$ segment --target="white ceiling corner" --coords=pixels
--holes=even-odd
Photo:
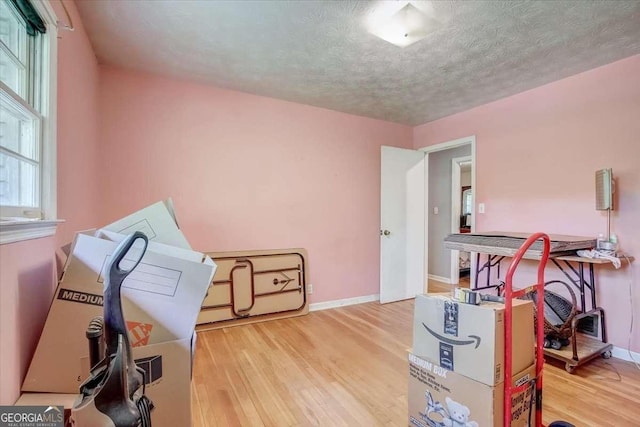
[[[102,1],[78,0],[77,5],[88,34],[100,63],[126,67],[205,83],[221,87],[409,125],[418,125],[640,53],[640,1],[462,1],[410,2],[423,10],[429,10],[441,25],[424,39],[403,49],[377,38],[366,30],[365,20],[385,2],[347,0],[339,1],[246,1],[134,0]]]

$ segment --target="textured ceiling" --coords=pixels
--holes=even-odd
[[[640,53],[640,1],[464,1],[410,2],[424,10],[430,10],[441,25],[425,39],[405,48],[399,48],[372,35],[366,30],[365,21],[390,2],[360,1],[262,1],[116,0],[108,1],[76,0],[82,19],[100,63],[115,65],[202,82],[225,88],[411,125],[421,124]]]

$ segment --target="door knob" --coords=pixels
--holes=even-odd
[[[380,231],[380,235],[388,236],[392,233],[390,231],[385,229]]]

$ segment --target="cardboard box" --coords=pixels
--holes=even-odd
[[[216,268],[212,260],[200,253],[151,241],[139,265],[124,281],[122,287],[122,305],[128,329],[134,357],[149,374],[145,392],[155,405],[152,415],[153,426],[191,425],[191,375],[195,338],[195,323]],[[81,234],[76,235],[65,269],[56,289],[42,333],[22,387],[22,391],[63,393],[78,393],[80,384],[89,376],[89,347],[85,332],[90,321],[95,317],[103,315],[103,290],[107,264],[123,236],[103,229],[99,234],[102,238]],[[163,223],[164,231],[155,225],[156,221],[148,210],[132,217],[148,217],[145,226],[154,226],[156,241],[168,241],[162,236],[165,231],[175,238],[178,225]],[[126,264],[128,258],[137,259],[135,245],[121,264]],[[153,204],[153,212],[166,208],[162,203],[159,207]]]
[[[191,406],[191,382],[192,358],[196,334],[193,339],[189,338],[134,348],[133,353],[137,365],[146,370],[151,369],[151,377],[147,376],[147,381],[145,385],[145,395],[154,403],[154,408],[151,414],[152,425],[169,427],[180,426],[188,426],[192,425]],[[64,412],[65,426],[70,426],[71,409],[80,395],[76,394],[44,393],[23,393],[14,405],[19,406],[41,405],[46,406],[64,406]],[[83,372],[82,377],[86,378],[89,374],[89,361],[87,357],[81,360]]]
[[[133,348],[134,356],[137,365],[149,372],[145,386],[145,395],[153,402],[155,407],[152,413],[152,424],[160,426],[191,426],[191,370],[192,362],[190,356],[195,345],[195,334],[193,340],[189,339]],[[76,394],[41,393],[23,393],[15,404],[17,406],[29,406],[33,405],[46,406],[64,406],[64,412],[65,426],[71,426],[70,420],[71,410],[74,404],[80,395]],[[87,357],[82,360],[83,366],[83,379],[89,376],[89,362]]]
[[[409,353],[408,402],[408,425],[418,427],[434,427],[448,425],[459,426],[474,425],[481,427],[503,427],[504,389],[503,382],[496,386],[489,386],[444,368],[433,362]],[[533,386],[512,397],[511,427],[525,427],[533,424],[535,420],[535,405],[530,401],[535,394]],[[533,365],[513,376],[512,383],[518,386],[535,378],[535,365]],[[446,423],[454,419],[460,423]]]
[[[167,201],[160,201],[101,228],[107,231],[125,235],[138,231],[145,233],[149,240],[155,242],[186,249],[191,249],[187,240],[177,225],[172,203],[170,199]]]
[[[134,348],[133,354],[137,364],[140,359],[155,359],[156,367],[160,366],[161,370],[156,370],[155,378],[148,378],[145,387],[145,394],[153,403],[155,408],[152,412],[152,426],[192,426],[191,401],[191,389],[192,357],[196,341],[188,338],[181,340],[176,340],[159,344],[138,347]],[[158,378],[157,374],[162,374]]]
[[[498,384],[504,380],[504,304],[491,302],[474,305],[455,302],[448,294],[425,294],[416,296],[415,303],[413,338],[413,353],[426,359],[436,361],[445,368],[491,386]],[[533,306],[531,301],[513,300],[513,372],[520,372],[534,363],[535,349]]]
[[[64,427],[71,427],[70,416],[73,405],[78,395],[74,394],[42,393],[22,393],[18,400],[13,404],[16,406],[62,406],[64,409]]]
[[[189,338],[133,348],[133,354],[136,364],[152,375],[146,375],[145,394],[153,403],[152,420],[152,426],[190,426],[192,417],[191,410],[191,385],[192,363],[195,347],[196,334],[193,339]],[[81,359],[82,378],[87,378],[89,374],[89,361],[87,356]]]
[[[162,356],[157,354],[152,356],[136,359],[135,360],[136,365],[144,370],[145,374],[145,384],[150,384],[161,378],[162,378]]]
[[[105,269],[109,258],[117,246],[117,243],[85,235],[78,235],[69,261],[54,296],[43,331],[22,388],[23,391],[75,393],[82,380],[80,360],[88,355],[88,344],[84,333],[92,318],[102,315],[102,303]],[[125,280],[122,287],[122,304],[129,330],[143,332],[131,335],[131,342],[134,347],[185,339],[191,339],[200,307],[208,289],[213,270],[212,265],[183,260],[147,250],[139,265]]]

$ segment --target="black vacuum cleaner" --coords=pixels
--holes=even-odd
[[[91,371],[89,377],[80,387],[80,396],[73,406],[71,415],[72,425],[79,427],[151,427],[151,412],[154,404],[145,396],[144,370],[136,365],[133,359],[132,352],[122,308],[121,289],[123,281],[138,265],[146,250],[148,243],[146,235],[140,232],[136,232],[122,241],[113,254],[106,271],[103,310],[104,318],[94,318],[90,323],[86,333],[89,343]],[[133,266],[128,269],[122,269],[121,263],[136,241],[143,241],[143,247]]]

